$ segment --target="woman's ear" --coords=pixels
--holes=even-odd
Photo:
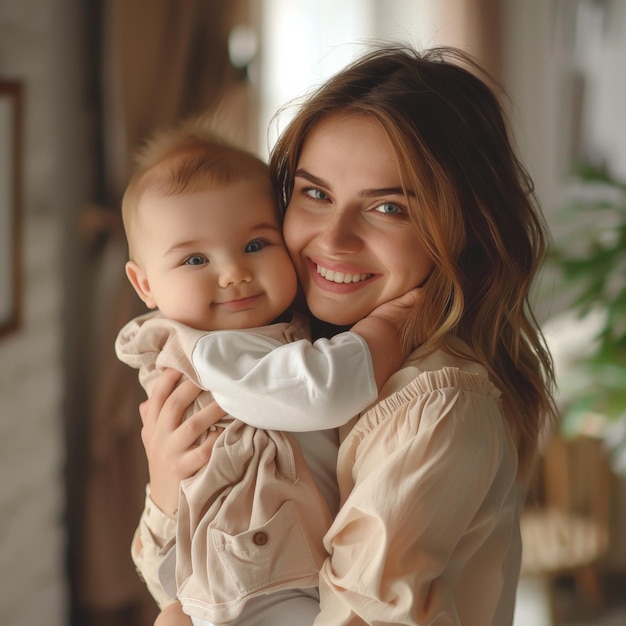
[[[153,309],[157,307],[157,305],[152,295],[149,281],[145,271],[136,263],[133,261],[128,261],[125,266],[125,272],[131,284],[140,298],[146,305],[148,308]]]

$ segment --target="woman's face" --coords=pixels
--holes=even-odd
[[[293,194],[287,208],[284,224],[284,237],[293,260],[310,310],[319,319],[337,325],[351,325],[366,316],[377,306],[404,293],[422,283],[433,269],[433,262],[426,252],[416,229],[409,220],[407,199],[402,190],[399,171],[389,138],[380,123],[368,115],[332,115],[316,124],[307,136],[296,169]]]

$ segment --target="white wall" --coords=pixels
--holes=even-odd
[[[626,81],[625,77],[626,47],[626,3],[616,0],[601,3],[585,0],[579,3],[576,35],[573,61],[578,72],[582,74],[586,83],[584,105],[586,114],[583,125],[582,132],[587,157],[599,164],[606,163],[611,173],[626,182]]]
[[[25,87],[23,204],[22,208],[23,316],[19,330],[0,341],[0,622],[1,626],[66,625],[68,599],[65,577],[65,548],[63,467],[64,463],[63,426],[63,257],[69,238],[65,225],[77,201],[82,169],[73,156],[80,129],[78,74],[76,70],[76,11],[73,0],[0,0],[0,77],[21,80]]]
[[[272,145],[279,131],[290,117],[288,109],[281,113],[278,126],[272,120],[278,110],[306,93],[355,58],[372,39],[401,40],[419,46],[431,46],[445,29],[445,25],[436,25],[436,6],[432,0],[303,0],[263,0],[263,8],[260,38],[261,44],[258,83],[260,94],[260,145],[262,149]]]

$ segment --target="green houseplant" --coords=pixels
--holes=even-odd
[[[556,215],[555,228],[559,233],[550,251],[548,262],[556,269],[558,283],[566,290],[571,303],[569,310],[578,322],[561,333],[560,342],[577,342],[576,332],[583,335],[579,349],[569,356],[566,371],[557,372],[562,413],[561,430],[564,435],[574,435],[593,419],[602,423],[602,434],[612,454],[617,469],[626,473],[626,185],[605,172],[589,167],[580,167],[573,178],[564,206]]]

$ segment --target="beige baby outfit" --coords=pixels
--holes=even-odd
[[[249,598],[283,589],[317,587],[319,570],[326,556],[322,540],[332,521],[331,513],[293,437],[281,430],[302,431],[334,428],[356,414],[377,396],[370,356],[364,341],[352,333],[343,333],[339,339],[310,344],[304,323],[297,317],[292,321],[244,331],[198,331],[151,312],[130,322],[120,332],[115,346],[119,359],[139,370],[139,380],[149,395],[160,372],[167,367],[175,368],[204,389],[216,389],[213,395],[207,391],[199,395],[192,413],[216,398],[226,411],[234,388],[249,387],[252,400],[238,409],[236,414],[250,413],[252,426],[231,417],[226,418],[208,464],[181,485],[175,535],[162,542],[151,534],[149,517],[157,514],[149,499],[133,542],[132,555],[152,594],[162,606],[176,594],[188,614],[215,624],[229,623],[236,618]],[[261,397],[273,394],[284,409],[277,412],[256,410],[255,392]],[[267,354],[294,342],[298,344],[289,354],[300,352],[297,359],[264,359]],[[349,384],[334,385],[339,363],[351,363]],[[172,557],[175,556],[175,583],[172,574]],[[266,429],[265,424],[282,430]]]

